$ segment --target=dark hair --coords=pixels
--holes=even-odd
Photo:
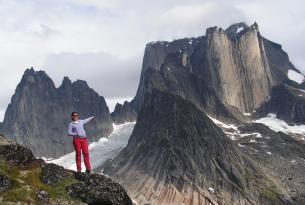
[[[73,114],[78,114],[78,113],[74,111],[74,112],[71,113],[71,116],[75,115]]]

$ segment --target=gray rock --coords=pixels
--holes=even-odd
[[[118,124],[122,124],[128,122],[132,122],[136,121],[137,114],[133,107],[132,107],[130,102],[126,101],[122,104],[124,105],[117,103],[114,110],[111,114],[112,119],[114,123]]]
[[[258,118],[266,115],[269,113],[275,113],[279,119],[283,119],[285,121],[289,123],[296,124],[305,124],[305,91],[291,86],[286,84],[282,84],[277,86],[273,87],[272,91],[270,95],[269,100],[256,110],[255,116]]]
[[[0,172],[0,193],[4,192],[10,188],[11,186],[11,181],[9,177],[8,179],[8,177],[4,175]]]
[[[4,160],[8,162],[13,165],[26,166],[30,165],[32,163],[36,162],[36,159],[35,159],[33,154],[30,149],[27,148],[19,145],[17,144],[10,144],[6,145],[1,145],[0,148],[0,159]]]
[[[94,115],[96,120],[86,124],[86,129],[90,142],[95,141],[102,137],[106,137],[111,133],[113,128],[109,110],[103,97],[98,95],[94,90],[90,88],[85,81],[78,80],[72,83],[66,76],[60,87],[56,88],[53,82],[44,71],[35,71],[31,68],[26,70],[21,81],[18,85],[9,105],[6,111],[3,123],[3,131],[6,136],[15,141],[30,148],[34,152],[35,156],[53,157],[54,158],[73,151],[72,141],[71,137],[67,136],[67,130],[68,124],[71,120],[70,115],[72,111],[77,111],[80,115],[81,119]]]
[[[305,178],[304,174],[305,166],[304,162],[305,158],[305,145],[301,142],[296,140],[290,136],[281,132],[275,132],[263,124],[253,123],[249,123],[238,127],[240,134],[248,134],[248,135],[237,140],[235,142],[242,145],[241,150],[249,155],[266,169],[269,174],[280,181],[286,191],[290,193],[296,204],[305,204]],[[258,132],[261,137],[256,137]]]
[[[37,199],[42,203],[48,204],[50,201],[50,194],[46,191],[42,190],[38,190],[36,193]]]
[[[90,205],[97,205],[101,204],[106,205],[132,205],[132,202],[123,188],[118,184],[114,182],[109,178],[105,176],[96,174],[75,173],[75,178],[82,182],[74,184],[66,188],[69,195],[76,198],[80,198],[84,202]]]
[[[42,169],[41,176],[41,180],[46,184],[55,184],[61,181],[62,180],[66,177],[67,177],[67,173],[65,169],[62,166],[58,166],[58,165],[51,163],[47,163],[49,164],[43,164]]]
[[[238,149],[220,129],[204,113],[191,103],[176,95],[156,90],[152,90],[150,94],[146,95],[143,105],[139,113],[135,127],[127,146],[113,159],[106,161],[101,168],[107,174],[115,177],[127,187],[129,192],[141,203],[176,202],[183,202],[190,204],[291,204],[285,198],[280,187],[272,182],[264,173],[260,167]],[[272,188],[272,197],[264,191]],[[190,199],[189,196],[197,196]]]

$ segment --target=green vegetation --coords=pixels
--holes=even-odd
[[[273,202],[275,203],[273,204],[280,204],[278,205],[282,204],[282,203],[279,198],[278,193],[276,190],[276,187],[272,185],[273,186],[270,186],[264,189],[263,195],[267,198],[271,200]]]
[[[13,181],[9,190],[5,192],[0,194],[4,202],[12,202],[37,203],[37,199],[36,192],[39,190],[43,190],[47,191],[50,195],[50,199],[57,199],[59,198],[65,201],[69,201],[72,204],[78,204],[80,201],[72,198],[66,193],[65,188],[79,181],[72,177],[68,177],[63,180],[57,184],[53,185],[48,185],[43,183],[40,178],[41,172],[41,167],[37,166],[24,168],[21,167],[11,166],[4,161],[0,161],[0,172],[4,175],[8,177]]]

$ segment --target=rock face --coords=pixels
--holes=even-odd
[[[273,82],[274,85],[278,85],[286,81],[287,80],[287,76],[288,70],[293,70],[297,72],[299,72],[290,61],[288,55],[285,51],[282,50],[282,46],[279,44],[273,42],[263,37],[262,38],[262,39],[264,47],[268,61],[269,66],[271,71]]]
[[[284,189],[288,191],[296,204],[305,204],[305,177],[303,173],[305,168],[304,159],[305,161],[305,145],[301,142],[294,139],[288,135],[281,132],[275,132],[263,124],[253,123],[249,123],[238,127],[241,135],[247,135],[235,141],[241,145],[241,150],[249,155],[266,169],[266,171],[281,181],[281,184],[285,185]]]
[[[0,135],[0,145],[4,145],[11,144],[11,142],[1,134]]]
[[[9,178],[4,175],[3,176],[1,172],[0,175],[0,193],[1,193],[7,190],[11,187],[11,182],[10,178]]]
[[[242,112],[251,112],[266,100],[266,98],[269,94],[272,83],[271,73],[261,37],[256,24],[249,27],[242,25],[244,29],[235,35],[230,35],[232,29],[229,27],[226,31],[216,28],[207,29],[205,47],[196,55],[200,58],[196,64],[196,68],[198,73],[204,76],[205,80],[215,88],[216,92],[220,94],[221,98],[225,102],[237,108]]]
[[[118,184],[114,182],[109,178],[105,176],[96,174],[89,175],[76,173],[75,178],[81,182],[72,185],[67,188],[67,191],[69,195],[76,198],[80,198],[83,201],[91,205],[101,205],[99,204],[108,205],[132,205],[132,201],[122,187]]]
[[[123,188],[106,176],[95,174],[77,173],[73,171],[64,169],[63,167],[53,164],[47,164],[42,160],[34,158],[30,149],[16,144],[10,144],[6,145],[0,145],[0,186],[1,204],[45,204],[56,205],[60,204],[79,205],[83,204],[96,205],[102,204],[107,205],[133,205],[131,200]]]
[[[177,40],[172,42],[153,42],[146,45],[140,81],[136,96],[131,102],[132,106],[138,113],[143,103],[145,94],[151,89],[149,85],[158,85],[169,92],[180,96],[194,103],[198,108],[202,108],[210,115],[220,117],[228,117],[228,112],[234,119],[241,120],[241,116],[237,116],[236,111],[243,113],[250,113],[262,106],[267,100],[271,94],[272,87],[285,83],[288,79],[287,74],[288,70],[294,70],[299,72],[290,62],[288,56],[282,49],[281,45],[277,44],[262,37],[257,24],[247,26],[244,22],[232,25],[225,30],[215,27],[207,28],[205,36],[194,38]],[[214,109],[218,108],[216,100],[225,105],[224,113],[215,114]],[[202,87],[208,87],[212,95],[208,95],[201,93]],[[160,77],[150,76],[152,72],[159,73]],[[233,106],[236,110],[232,111]]]
[[[104,172],[118,178],[127,188],[140,204],[150,203],[159,204],[172,202],[196,205],[215,204],[290,204],[284,198],[278,186],[266,177],[260,169],[248,158],[242,154],[239,150],[211,120],[191,103],[178,96],[156,90],[152,90],[150,94],[146,94],[144,103],[137,119],[137,123],[127,146],[113,159],[106,162],[103,166]],[[269,193],[272,192],[272,198]]]
[[[117,103],[114,110],[111,114],[111,117],[114,123],[118,124],[122,124],[126,122],[132,122],[136,121],[136,118],[137,114],[133,107],[132,107],[130,102],[126,101],[122,104],[124,105]]]
[[[291,86],[287,84],[281,84],[273,88],[268,101],[264,104],[258,109],[257,108],[256,116],[259,117],[265,116],[269,113],[274,113],[278,116],[276,117],[284,120],[289,123],[304,124],[305,120],[305,91]]]
[[[27,69],[18,85],[9,105],[6,111],[3,123],[3,133],[11,139],[32,149],[36,156],[53,157],[58,157],[73,150],[71,137],[67,136],[67,127],[70,120],[70,115],[72,111],[77,111],[82,119],[94,115],[97,120],[87,124],[86,130],[90,141],[95,141],[110,134],[113,128],[109,110],[103,97],[98,95],[93,89],[89,88],[85,81],[79,80],[72,83],[66,76],[60,87],[56,88],[53,82],[44,71],[34,71],[34,69]]]

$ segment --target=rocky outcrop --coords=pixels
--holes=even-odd
[[[263,124],[253,123],[249,123],[238,127],[239,133],[242,137],[234,142],[239,143],[241,150],[249,155],[266,169],[268,173],[279,180],[281,184],[285,185],[284,189],[291,195],[295,204],[305,204],[305,178],[304,174],[305,166],[304,162],[305,158],[305,145],[301,142],[294,139],[290,136],[281,132],[275,132]]]
[[[262,39],[266,55],[271,72],[274,85],[278,85],[286,81],[287,80],[287,76],[288,70],[293,70],[297,72],[299,72],[290,61],[287,53],[283,50],[281,45],[273,42],[263,37],[262,38]]]
[[[133,107],[132,107],[130,102],[126,101],[122,104],[124,105],[117,103],[114,110],[111,114],[111,117],[114,123],[117,124],[122,124],[128,122],[132,122],[136,121],[137,114]]]
[[[132,201],[122,187],[118,184],[114,182],[109,178],[105,176],[96,174],[89,175],[82,173],[76,173],[75,178],[81,182],[79,182],[67,187],[67,193],[71,196],[76,198],[80,198],[82,201],[87,203],[91,205],[97,205],[101,204],[110,205],[132,205]]]
[[[69,170],[67,170],[60,166],[53,164],[47,164],[42,160],[34,158],[32,153],[28,148],[15,144],[10,144],[6,145],[0,145],[0,198],[1,204],[49,204],[56,205],[61,204],[78,205],[82,204],[97,205],[101,204],[110,205],[133,205],[131,200],[123,188],[106,176],[95,174],[79,173]]]
[[[9,163],[9,164],[21,166],[26,166],[35,162],[36,161],[33,154],[32,154],[31,150],[22,146],[18,144],[9,144],[5,145],[1,145],[0,148],[0,159],[5,161]]]
[[[112,121],[110,115],[109,110],[103,97],[98,95],[94,90],[90,88],[85,81],[79,80],[72,83],[66,76],[60,87],[56,88],[53,82],[44,71],[36,71],[32,68],[26,70],[16,90],[6,111],[3,123],[3,133],[11,139],[30,148],[36,156],[53,157],[58,157],[69,152],[73,151],[72,143],[71,137],[67,136],[67,127],[70,120],[70,115],[72,111],[77,111],[82,119],[94,115],[96,120],[89,123],[86,126],[87,133],[90,141],[97,141],[100,137],[104,137],[111,133],[112,129]]]
[[[0,174],[0,193],[1,193],[8,190],[11,186],[11,182],[12,183],[10,179],[10,178],[7,177],[1,173]]]
[[[52,163],[48,164],[45,164],[42,166],[41,177],[42,182],[46,184],[56,184],[63,180],[63,179],[67,177],[67,171],[62,167]]]
[[[263,104],[260,108],[258,108],[255,114],[257,118],[258,117],[266,116],[269,113],[275,113],[277,116],[277,118],[285,120],[286,122],[294,124],[294,123],[301,124],[305,124],[305,90],[299,89],[291,86],[287,84],[282,84],[274,87],[267,102]]]
[[[127,187],[129,192],[141,204],[159,204],[172,202],[196,205],[215,204],[289,204],[279,186],[269,179],[252,160],[245,156],[211,120],[191,103],[178,96],[156,90],[152,90],[150,94],[146,94],[144,103],[137,119],[137,123],[131,136],[128,145],[115,158],[108,161],[101,167],[105,173],[116,177]]]

